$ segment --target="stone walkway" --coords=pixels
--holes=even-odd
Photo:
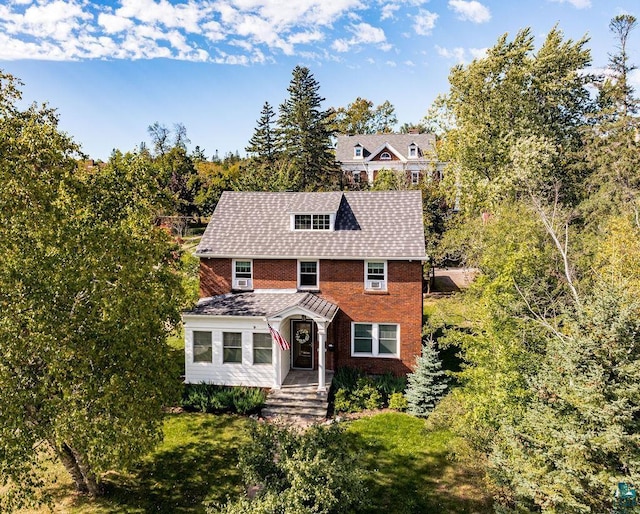
[[[294,421],[298,419],[321,422],[326,419],[328,407],[328,394],[333,376],[333,371],[327,371],[325,375],[326,379],[326,392],[317,392],[318,382],[318,370],[290,370],[280,390],[274,389],[269,393],[262,411],[262,415],[267,418],[276,417]]]

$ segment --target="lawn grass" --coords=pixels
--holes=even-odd
[[[202,414],[172,414],[166,416],[163,443],[137,466],[128,472],[110,472],[104,477],[105,495],[93,502],[74,493],[71,481],[61,464],[50,469],[50,477],[53,481],[50,491],[54,499],[54,512],[76,514],[141,513],[201,513],[205,511],[203,501],[226,502],[227,498],[235,498],[244,491],[240,475],[236,467],[238,447],[247,440],[246,434],[247,418],[229,415],[218,416]]]
[[[204,501],[223,503],[245,492],[237,466],[238,449],[246,440],[249,420],[240,416],[181,413],[166,415],[163,443],[137,466],[128,472],[110,472],[104,478],[105,496],[93,502],[74,494],[71,482],[61,465],[53,466],[49,473],[53,484],[49,488],[55,500],[54,512],[76,514],[135,513],[204,513]],[[348,422],[346,434],[356,451],[361,453],[361,462],[368,471],[367,483],[369,503],[363,512],[368,514],[469,513],[483,514],[492,512],[490,499],[482,487],[482,471],[447,459],[447,444],[451,437],[448,431],[427,431],[423,420],[398,412],[386,412]]]
[[[363,452],[361,461],[369,472],[367,483],[370,503],[363,512],[393,514],[442,513],[474,513],[481,514],[493,512],[490,497],[483,489],[482,470],[469,468],[463,464],[447,459],[447,444],[453,435],[447,431],[427,431],[423,420],[402,413],[390,412],[359,419],[350,423],[347,433],[352,437],[355,448]]]

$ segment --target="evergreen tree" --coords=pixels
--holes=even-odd
[[[532,401],[522,415],[512,423],[505,423],[498,432],[492,457],[494,479],[511,496],[509,503],[519,512],[610,512],[613,506],[613,489],[617,482],[639,483],[640,426],[640,305],[629,293],[601,283],[597,294],[575,310],[567,309],[561,332],[553,328],[548,335],[546,352],[539,371],[531,381]]]
[[[322,110],[321,105],[324,100],[318,93],[320,85],[307,67],[296,66],[293,71],[293,77],[288,88],[289,98],[281,104],[278,121],[278,142],[277,147],[283,158],[292,165],[294,174],[299,173],[301,179],[298,189],[311,191],[334,188],[339,174],[332,151],[330,121],[330,111]]]
[[[427,417],[433,410],[447,388],[446,376],[441,364],[437,351],[432,342],[423,345],[421,356],[417,357],[415,371],[408,376],[408,382],[406,394],[408,405],[408,411],[412,414],[422,417]]]
[[[260,118],[257,122],[257,125],[253,135],[249,141],[248,146],[244,149],[251,154],[261,162],[272,163],[275,159],[275,133],[274,122],[275,114],[272,107],[269,102],[265,102],[261,112]]]

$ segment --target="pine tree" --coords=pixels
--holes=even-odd
[[[438,402],[442,397],[447,387],[446,376],[441,364],[437,351],[432,342],[429,342],[422,347],[422,355],[416,359],[416,367],[414,372],[408,376],[408,383],[406,395],[408,403],[408,411],[412,414],[422,417],[427,417],[433,410]]]
[[[253,155],[259,162],[273,163],[276,154],[275,149],[275,135],[274,122],[275,114],[272,107],[269,102],[265,102],[254,133],[250,140],[248,145],[245,149],[248,153]]]
[[[293,77],[288,88],[289,98],[281,104],[278,121],[278,134],[277,147],[284,159],[293,165],[295,173],[299,173],[301,177],[300,190],[330,189],[334,186],[339,174],[336,166],[331,144],[330,111],[321,109],[321,104],[325,99],[319,95],[319,84],[307,67],[296,66],[293,71]]]

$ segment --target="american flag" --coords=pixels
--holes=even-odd
[[[282,350],[290,350],[290,345],[288,341],[276,330],[268,323],[267,323],[269,331],[271,335],[273,340],[276,341]]]

